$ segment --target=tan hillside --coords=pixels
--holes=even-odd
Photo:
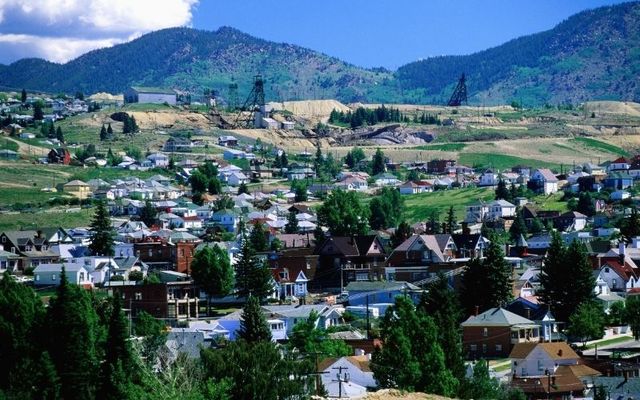
[[[350,108],[336,100],[308,100],[306,101],[298,101],[276,102],[267,103],[275,110],[283,110],[288,111],[299,117],[315,120],[324,120],[328,118],[332,110],[347,112]]]
[[[585,111],[589,113],[593,112],[597,114],[611,114],[627,116],[640,117],[640,104],[632,102],[608,101],[593,101],[584,103]]]
[[[385,389],[375,392],[368,393],[365,397],[358,398],[364,400],[452,400],[449,398],[430,394],[426,394],[417,392],[413,393],[403,392],[398,390],[392,389]],[[313,398],[320,399],[319,397],[315,397]]]

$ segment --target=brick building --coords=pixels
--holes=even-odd
[[[148,238],[143,241],[134,243],[134,251],[141,261],[149,265],[150,269],[161,270],[171,270],[183,273],[189,274],[192,260],[198,243],[194,242],[181,241],[174,243],[170,241],[160,240],[155,240]]]

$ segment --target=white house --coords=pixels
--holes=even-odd
[[[368,388],[374,388],[378,386],[369,365],[370,361],[369,355],[359,355],[346,357],[325,359],[319,365],[318,370],[322,379],[322,383],[330,398],[337,398],[340,394],[345,398],[351,398],[365,395]],[[337,375],[338,371],[342,371],[340,380],[344,380],[348,376],[348,382],[338,382]],[[339,383],[343,387],[338,387]]]
[[[241,184],[245,184],[249,181],[247,177],[244,173],[240,172],[233,172],[227,176],[227,184],[231,186],[240,186]]]
[[[157,168],[167,167],[169,164],[169,158],[167,155],[160,153],[155,153],[146,157],[146,160],[151,163],[152,167],[159,167]]]
[[[608,167],[608,172],[619,171],[624,171],[628,170],[631,166],[631,164],[629,160],[628,160],[624,157],[619,157],[619,158],[611,162],[609,166]]]
[[[516,343],[513,348],[509,357],[512,363],[512,373],[514,377],[522,378],[529,377],[544,377],[546,372],[551,374],[552,378],[558,375],[565,375],[571,371],[572,367],[580,364],[580,358],[570,346],[565,342],[546,342],[544,343]],[[580,377],[594,375],[592,376],[600,375],[600,373],[584,365],[580,365],[580,373]]]
[[[360,191],[368,189],[368,185],[367,180],[357,176],[348,176],[341,181],[336,183],[335,186],[344,190],[351,190]]]
[[[479,180],[478,186],[494,186],[498,184],[498,174],[496,173],[491,169],[487,169],[480,177],[480,182]]]
[[[374,177],[375,181],[374,180],[375,185],[380,187],[387,186],[395,186],[401,183],[401,182],[395,175],[388,173],[384,173]]]
[[[547,169],[536,169],[531,176],[530,181],[534,182],[541,192],[542,192],[546,195],[552,194],[558,191],[558,180],[551,170]]]
[[[89,273],[83,264],[75,263],[67,263],[63,264],[51,263],[44,263],[37,266],[34,270],[34,284],[37,286],[58,286],[60,283],[62,269],[64,266],[67,279],[70,283],[80,285],[92,285],[91,278]]]

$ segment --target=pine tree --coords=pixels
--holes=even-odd
[[[239,195],[245,193],[243,194],[248,194],[249,192],[249,191],[248,187],[246,183],[243,182],[239,185],[237,193]]]
[[[212,313],[210,305],[212,297],[224,297],[231,293],[233,286],[233,270],[227,252],[217,245],[212,246],[208,246],[196,252],[192,261],[191,268],[191,274],[196,283],[208,294],[208,314]]]
[[[102,125],[100,132],[100,141],[104,141],[107,140],[108,136],[107,131],[104,125]]]
[[[563,306],[566,310],[565,313],[569,315],[573,314],[581,304],[595,300],[595,295],[593,290],[596,284],[592,265],[589,259],[588,252],[585,246],[582,242],[575,240],[567,247],[565,264],[568,264],[573,278],[567,282],[568,290],[567,297],[564,299]]]
[[[438,327],[438,342],[443,350],[446,350],[445,355],[445,364],[447,368],[457,380],[461,382],[465,379],[466,369],[464,363],[460,322],[462,319],[462,312],[460,303],[457,294],[449,286],[447,279],[444,275],[440,275],[437,281],[429,285],[422,297],[418,307],[418,311],[432,317],[436,326]]]
[[[39,101],[38,101],[34,103],[34,107],[33,118],[38,121],[43,120],[44,116],[43,108],[43,104]]]
[[[271,332],[267,323],[264,313],[261,308],[259,299],[253,296],[249,296],[248,300],[243,308],[238,335],[242,339],[249,343],[255,343],[263,341],[270,341],[272,337]]]
[[[264,271],[266,269],[262,262],[256,256],[255,251],[245,234],[240,234],[243,236],[240,254],[235,266],[236,286],[238,295],[242,297],[252,295],[263,300],[269,292],[266,288],[270,283],[270,276],[265,276]]]
[[[48,133],[48,138],[55,138],[55,128],[53,123],[51,123],[49,124]]]
[[[145,204],[140,213],[140,220],[148,227],[152,227],[155,223],[157,215],[157,211],[149,199],[145,199]]]
[[[485,253],[485,258],[482,263],[486,266],[487,278],[488,280],[487,285],[489,305],[492,307],[504,307],[512,296],[512,271],[511,267],[504,258],[505,256],[501,243],[496,236],[492,236],[489,245]]]
[[[398,226],[394,232],[391,237],[391,241],[393,248],[396,248],[411,236],[413,232],[411,226],[407,222],[403,220]]]
[[[25,89],[23,88],[21,92],[21,103],[24,104],[27,102],[27,93]]]
[[[515,242],[521,235],[526,236],[528,232],[527,231],[526,223],[524,219],[523,212],[521,208],[519,208],[516,213],[514,221],[509,231],[511,239]]]
[[[375,153],[373,157],[372,164],[372,175],[377,175],[385,172],[386,171],[386,167],[384,154],[380,148],[378,148]]]
[[[462,288],[460,298],[465,310],[466,315],[473,315],[484,311],[491,308],[488,304],[486,294],[486,276],[485,267],[480,259],[474,258],[468,262],[462,276]]]
[[[281,156],[280,157],[280,164],[282,168],[287,168],[288,166],[288,159],[287,155],[285,151],[283,151]]]
[[[640,212],[638,212],[637,208],[633,206],[630,216],[623,220],[621,227],[620,226],[621,233],[626,243],[631,243],[634,237],[640,236]]]
[[[89,248],[94,255],[107,256],[113,256],[114,252],[114,231],[111,225],[111,219],[108,210],[104,201],[97,202],[97,204],[95,213],[91,223],[91,233],[92,231],[91,242]]]
[[[540,295],[542,302],[550,307],[556,318],[561,321],[567,321],[569,316],[565,311],[564,302],[567,296],[567,282],[570,282],[573,278],[572,274],[565,262],[567,258],[566,255],[566,248],[559,233],[554,231],[551,235],[551,242],[545,258],[542,265],[539,277],[541,286],[540,289]]]
[[[107,136],[108,138],[112,138],[113,136],[113,130],[111,124],[112,123],[108,123],[106,133],[107,131]]]
[[[216,195],[221,193],[222,191],[222,186],[220,181],[217,177],[213,177],[209,179],[207,190],[209,194]]]
[[[508,201],[512,200],[511,199],[511,195],[506,185],[506,182],[500,176],[495,192],[495,196],[496,200],[498,200],[502,199]]]
[[[446,227],[447,231],[446,233],[452,234],[454,233],[456,224],[455,215],[454,211],[453,206],[450,206],[448,212],[446,220]]]
[[[254,250],[258,252],[263,252],[268,250],[267,231],[262,223],[258,222],[254,226],[250,234],[249,239]]]
[[[294,212],[290,211],[287,218],[287,222],[285,226],[285,233],[290,234],[298,233],[299,230],[298,221]]]
[[[128,328],[121,305],[121,301],[119,296],[114,296],[111,300],[111,314],[109,318],[107,337],[105,345],[105,357],[104,361],[101,365],[101,386],[97,393],[97,398],[103,400],[115,400],[126,399],[128,396],[128,386],[132,380],[132,375],[135,371],[133,357],[129,342]]]
[[[62,143],[64,143],[64,136],[60,126],[58,126],[56,130],[56,139],[60,141]]]
[[[94,398],[95,373],[99,366],[96,355],[97,316],[87,293],[76,285],[69,284],[63,267],[60,279],[60,283],[56,290],[56,295],[51,299],[47,312],[47,337],[49,353],[60,378],[61,390],[61,397],[67,400],[89,400]]]

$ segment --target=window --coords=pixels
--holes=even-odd
[[[80,272],[79,277],[81,279],[79,279],[82,283],[85,279],[85,277],[84,272]]]
[[[483,328],[483,337],[487,337],[488,335],[488,328],[484,327],[486,328]]]
[[[148,252],[149,257],[152,257],[153,255],[153,250],[151,249],[149,249]]]
[[[477,345],[473,344],[469,346],[470,352],[476,352],[477,350]]]
[[[617,288],[617,281],[618,280],[614,279],[612,281],[612,287],[613,289]]]
[[[52,276],[52,280],[55,281],[56,280],[56,276],[54,273]]]
[[[496,344],[495,347],[496,352],[501,352],[502,350],[502,345],[500,344]]]
[[[487,352],[487,344],[482,344],[482,352],[485,353]]]
[[[4,235],[2,238],[2,243],[5,243],[6,242],[6,238]]]
[[[35,281],[40,281],[40,275],[38,274],[36,274],[35,279]]]
[[[542,360],[538,359],[540,360],[537,360],[537,365],[538,371],[542,371],[544,368]]]
[[[609,273],[610,271],[609,267],[605,267],[605,273]]]
[[[142,293],[140,292],[136,292],[134,295],[134,299],[138,301],[141,300],[142,300]]]

